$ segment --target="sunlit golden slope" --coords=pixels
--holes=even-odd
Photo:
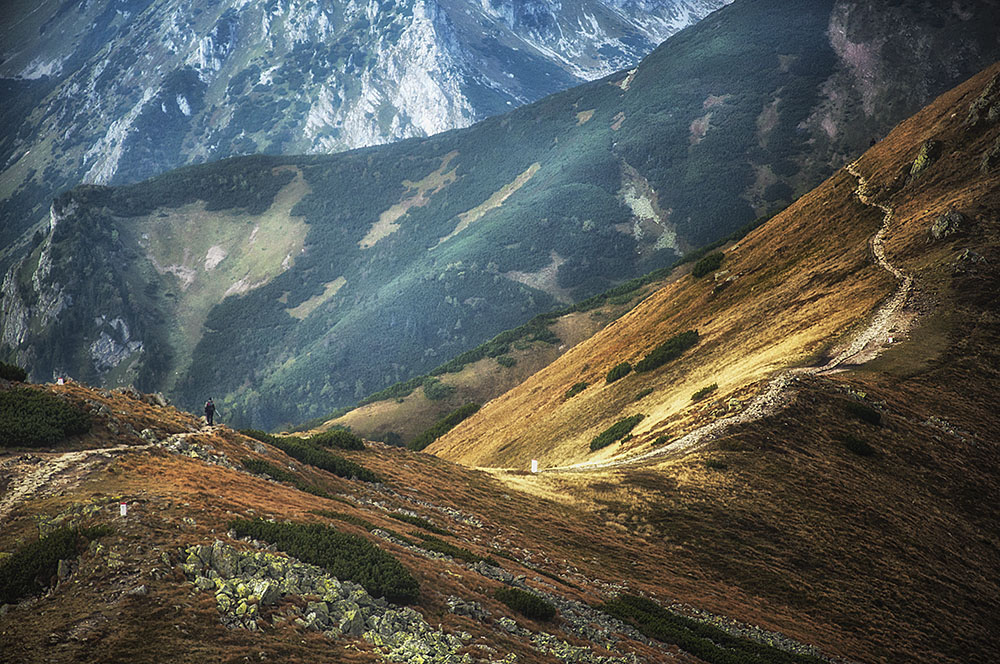
[[[951,256],[952,245],[927,240],[932,221],[950,208],[971,211],[998,185],[997,168],[984,172],[979,166],[1000,132],[997,123],[970,129],[965,123],[970,107],[997,71],[994,67],[945,95],[896,130],[862,157],[853,169],[868,182],[866,203],[856,195],[860,180],[845,169],[726,252],[726,260],[719,272],[699,279],[687,277],[660,290],[620,320],[511,391],[494,400],[428,449],[439,456],[473,466],[527,468],[531,458],[538,458],[543,468],[648,452],[651,442],[660,445],[729,412],[738,411],[779,371],[796,365],[821,364],[870,324],[873,313],[899,287],[899,281],[875,262],[870,245],[884,218],[883,204],[895,210],[884,239],[886,259],[917,280],[897,327],[887,326],[884,333],[898,341],[907,320],[929,304],[920,299],[923,272]],[[701,342],[678,360],[650,373],[632,375],[611,384],[604,383],[608,370],[623,360],[635,363],[666,338],[688,329],[697,329]],[[618,420],[637,413],[647,415],[627,441],[591,454],[588,446],[593,437]],[[908,175],[924,144],[930,138],[938,143],[929,166],[915,178]],[[712,382],[719,386],[712,398],[695,404],[690,396]],[[565,400],[566,390],[581,380],[591,384],[583,393]],[[653,392],[635,402],[636,396],[651,388]],[[904,338],[902,346],[920,342]]]
[[[445,457],[485,466],[506,485],[590,510],[634,538],[646,539],[668,554],[667,570],[692,569],[691,578],[709,584],[723,579],[738,590],[703,598],[705,608],[743,616],[785,616],[814,638],[859,662],[992,662],[1000,648],[995,619],[1000,613],[1000,435],[1000,306],[1000,65],[995,65],[930,105],[793,208],[728,251],[732,286],[712,297],[713,282],[685,279],[663,289],[621,321],[480,411],[429,449]],[[699,329],[704,340],[677,363],[605,386],[604,373],[620,360],[636,360],[660,340],[687,327]],[[664,431],[669,442],[746,411],[760,393],[772,393],[774,407],[685,447],[654,441]],[[634,439],[588,455],[591,437],[623,416],[638,412],[647,414]],[[858,333],[877,329],[870,345],[835,371],[819,372]],[[886,210],[893,211],[879,244],[889,265],[913,279],[912,285],[875,266],[874,238]],[[604,459],[605,464],[531,474],[525,470],[531,457],[546,467]],[[871,325],[902,292],[903,302],[882,328]],[[716,381],[719,393],[692,405],[691,393]],[[594,385],[566,402],[563,394],[579,379]],[[660,454],[627,464],[614,462],[659,450]],[[628,400],[651,386],[655,391],[634,404]],[[854,195],[861,176],[863,200]],[[947,211],[955,223],[940,223]]]

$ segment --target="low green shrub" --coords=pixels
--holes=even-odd
[[[273,441],[278,437],[261,430],[253,429],[240,429],[239,433],[246,436],[268,444],[273,444]]]
[[[20,387],[0,392],[0,447],[13,446],[39,447],[60,443],[68,436],[90,432],[91,418],[90,414],[77,408],[49,392],[31,388]]]
[[[27,378],[27,372],[22,368],[16,365],[0,362],[0,379],[18,382],[26,382]]]
[[[514,366],[518,363],[516,359],[508,355],[501,355],[495,358],[498,364],[501,366],[509,368]]]
[[[710,664],[820,664],[826,660],[811,655],[790,653],[762,643],[730,634],[710,624],[682,616],[666,610],[651,600],[632,595],[622,595],[596,608],[631,625],[647,636],[663,642],[673,644],[688,653]]]
[[[356,463],[330,453],[326,450],[304,439],[292,436],[275,436],[258,430],[246,429],[239,432],[243,434],[276,447],[301,462],[328,471],[337,476],[349,479],[354,478],[364,481],[376,483],[383,481],[378,475]]]
[[[355,581],[374,597],[384,597],[388,601],[406,603],[414,602],[419,596],[419,583],[398,560],[365,538],[338,531],[333,528],[318,524],[279,523],[262,520],[241,520],[233,520],[229,525],[240,537],[246,536],[269,542],[281,550],[305,562],[323,567],[338,579]]]
[[[634,367],[636,372],[645,372],[653,370],[679,357],[687,350],[696,345],[699,339],[698,331],[688,330],[674,336],[657,346],[639,362]]]
[[[420,434],[406,446],[413,451],[421,451],[460,423],[478,411],[481,406],[476,403],[467,403],[444,416],[429,428]]]
[[[698,401],[702,399],[706,396],[710,394],[718,389],[718,385],[714,382],[713,384],[703,387],[694,393],[691,398],[692,401]]]
[[[627,362],[622,362],[614,366],[608,373],[606,377],[606,383],[610,384],[622,378],[623,378],[631,372],[633,368],[631,364]]]
[[[631,432],[634,427],[646,416],[643,414],[637,414],[620,420],[597,436],[591,441],[590,448],[592,452],[603,448],[623,438]]]
[[[435,525],[429,521],[420,517],[401,513],[390,513],[388,516],[393,519],[402,522],[421,528],[430,532],[442,535],[452,535],[452,533]]]
[[[293,486],[298,490],[322,497],[330,497],[326,491],[308,483],[293,473],[287,470],[260,459],[246,457],[241,460],[242,465],[249,471],[258,475],[264,475],[276,481],[286,483]]]
[[[411,535],[415,535],[423,541],[417,545],[425,549],[438,552],[466,562],[475,563],[485,559],[469,550],[452,544],[433,536],[419,533],[411,533]]]
[[[564,397],[567,400],[575,396],[583,391],[590,385],[586,382],[577,382],[567,391]]]
[[[876,450],[866,441],[851,434],[844,434],[840,439],[846,448],[850,451],[861,456],[870,457],[876,455]]]
[[[436,401],[445,399],[452,395],[456,390],[455,386],[444,383],[435,377],[429,376],[423,380],[422,384],[424,393],[427,399],[432,401]]]
[[[533,593],[514,588],[507,587],[499,589],[492,596],[518,613],[530,619],[548,621],[556,616],[556,608],[549,602]]]
[[[50,579],[56,574],[59,561],[76,557],[82,549],[85,541],[99,538],[114,532],[109,526],[104,525],[88,528],[75,528],[63,527],[35,541],[20,548],[0,564],[0,605],[17,602],[24,598],[42,591],[47,587]]]
[[[360,517],[356,516],[328,510],[311,510],[311,512],[320,516],[338,520],[358,526],[370,532],[376,529],[376,525]]]
[[[857,401],[847,401],[845,404],[845,409],[848,414],[861,421],[877,426],[881,424],[882,417],[880,412],[867,404]]]
[[[365,450],[365,445],[362,439],[352,432],[344,429],[333,429],[308,437],[308,442],[325,447],[331,447],[344,450]]]
[[[692,269],[691,273],[693,277],[698,278],[702,277],[718,269],[721,265],[724,259],[724,254],[721,252],[715,252],[707,255],[696,262]]]
[[[633,397],[631,401],[634,402],[638,401],[653,393],[655,388],[645,388],[639,392]]]

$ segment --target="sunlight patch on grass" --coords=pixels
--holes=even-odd
[[[299,320],[303,320],[320,306],[331,298],[347,283],[345,278],[342,276],[334,280],[325,284],[324,292],[310,298],[293,308],[285,309],[289,314]]]
[[[540,169],[540,162],[535,162],[526,170],[519,175],[511,182],[505,185],[491,195],[486,201],[466,212],[459,215],[459,223],[453,231],[439,240],[436,246],[440,245],[458,234],[480,219],[488,212],[499,207],[512,195],[527,183]]]
[[[250,215],[241,210],[206,211],[202,201],[173,208],[163,208],[144,218],[135,228],[138,244],[145,249],[152,265],[161,276],[171,274],[178,280],[170,290],[176,295],[176,323],[172,331],[173,345],[178,351],[179,366],[186,366],[196,345],[202,336],[202,329],[209,311],[227,296],[242,293],[265,284],[291,267],[295,257],[301,253],[308,227],[302,218],[291,216],[290,210],[310,191],[300,172],[277,194],[270,208],[259,215]]]
[[[452,151],[443,157],[441,166],[421,180],[416,182],[404,180],[402,184],[407,187],[408,191],[405,198],[382,213],[379,218],[358,244],[360,248],[367,249],[372,247],[379,241],[400,229],[399,220],[408,213],[411,208],[425,206],[432,196],[457,179],[456,171],[457,167],[446,172],[449,163],[458,155],[458,151]]]

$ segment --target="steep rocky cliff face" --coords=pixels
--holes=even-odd
[[[75,3],[50,1],[11,11],[0,28],[3,52],[0,64],[4,97],[17,100],[0,114],[5,136],[0,140],[2,245],[6,246],[29,225],[42,220],[49,201],[62,189],[83,182],[103,184],[133,182],[181,165],[253,152],[288,153],[334,152],[453,129],[635,63],[666,37],[723,5],[728,0],[659,0],[640,2],[581,0],[562,3],[452,0],[323,3],[301,0],[212,0],[140,0]]]

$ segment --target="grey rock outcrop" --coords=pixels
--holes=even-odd
[[[944,239],[962,233],[967,229],[968,219],[960,212],[956,210],[950,209],[937,217],[932,223],[930,229],[930,233],[933,238],[937,240]]]
[[[290,619],[303,628],[321,632],[329,638],[360,637],[374,645],[383,657],[391,661],[421,661],[427,664],[471,664],[470,656],[457,654],[469,636],[448,634],[432,627],[413,608],[393,606],[381,598],[373,598],[359,585],[332,577],[322,569],[270,551],[241,551],[218,540],[213,545],[195,545],[182,551],[180,567],[190,582],[200,590],[214,593],[222,622],[229,627],[256,630]],[[305,595],[317,598],[304,601],[305,608],[284,600]]]

